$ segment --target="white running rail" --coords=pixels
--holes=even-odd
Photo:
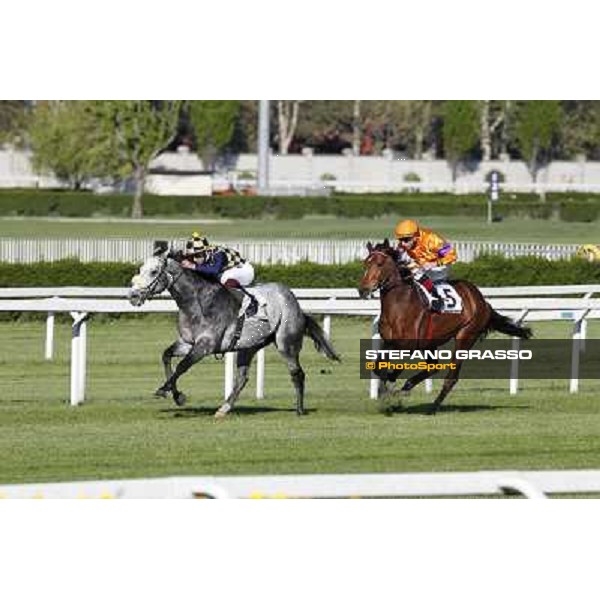
[[[23,312],[47,312],[45,355],[47,359],[52,359],[55,312],[67,312],[73,317],[71,357],[71,386],[70,405],[78,405],[85,400],[87,330],[87,318],[94,313],[173,313],[178,310],[173,300],[162,298],[152,300],[139,307],[133,307],[123,297],[126,292],[125,288],[109,288],[103,291],[110,297],[97,297],[99,289],[69,288],[61,296],[47,297],[52,292],[62,293],[59,288],[36,290],[25,288],[9,288],[1,291],[0,300],[0,311]],[[591,286],[553,286],[510,288],[481,288],[494,308],[515,319],[529,321],[565,320],[573,322],[573,358],[569,389],[573,394],[579,389],[579,362],[574,348],[585,349],[580,340],[585,340],[587,319],[600,318],[600,298],[592,298],[592,294],[600,292],[600,286]],[[325,316],[324,330],[331,332],[331,315],[363,316],[370,317],[375,323],[379,314],[379,299],[359,300],[355,289],[332,289],[294,290],[304,311]],[[232,386],[234,353],[226,353],[225,397]],[[257,397],[262,399],[264,392],[264,355],[256,362],[262,367],[257,370]],[[509,381],[510,394],[518,393],[518,372],[515,367]],[[376,398],[378,393],[377,379],[369,381],[371,398]],[[580,297],[548,297],[553,293],[557,295],[577,295]],[[527,297],[536,294],[541,297]],[[431,384],[426,389],[431,392]],[[85,297],[67,297],[73,295]]]
[[[297,475],[259,476],[176,477],[155,479],[84,481],[64,483],[40,483],[16,485],[0,485],[0,498],[15,499],[33,498],[38,499],[183,499],[206,498],[220,499],[237,498],[259,499],[270,498],[353,498],[442,497],[504,495],[521,495],[531,499],[544,499],[550,494],[600,493],[600,470],[566,470],[562,471],[490,471],[430,473]]]
[[[154,239],[119,239],[115,238],[101,239],[38,239],[0,238],[0,262],[17,263],[36,263],[42,261],[54,261],[69,258],[76,258],[83,262],[141,262],[152,254]],[[243,240],[214,239],[215,243],[235,248],[252,263],[265,265],[272,264],[290,265],[305,261],[321,264],[342,264],[364,259],[366,255],[366,239],[283,239]],[[471,241],[458,241],[454,243],[461,262],[471,262],[480,254],[493,253],[510,258],[521,256],[534,256],[556,260],[574,257],[579,244],[541,244]],[[183,247],[184,239],[170,240],[179,247]]]

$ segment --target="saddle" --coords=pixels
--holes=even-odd
[[[246,319],[253,319],[263,321],[268,321],[268,317],[266,313],[266,300],[254,289],[252,294],[240,288],[227,288],[229,292],[233,294],[241,303],[236,323],[236,327],[228,351],[232,351],[240,339]]]
[[[436,288],[443,303],[440,313],[443,314],[458,314],[462,312],[463,306],[462,299],[460,295],[456,290],[453,284],[449,282],[445,282],[436,284]],[[426,308],[430,309],[432,305],[433,297],[421,283],[415,280],[412,280],[419,293]]]

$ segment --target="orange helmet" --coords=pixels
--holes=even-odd
[[[396,226],[394,231],[396,239],[404,238],[408,237],[412,237],[417,234],[419,230],[419,226],[417,222],[413,220],[404,220],[399,222]]]

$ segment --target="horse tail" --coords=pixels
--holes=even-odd
[[[491,317],[486,328],[486,334],[493,330],[510,336],[514,336],[525,339],[531,338],[533,334],[531,328],[522,326],[507,317],[500,314],[492,309]]]
[[[325,355],[329,360],[339,361],[341,360],[332,345],[326,337],[320,325],[310,316],[305,314],[305,328],[304,335],[308,336],[313,340],[316,350]]]

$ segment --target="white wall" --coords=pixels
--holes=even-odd
[[[321,177],[326,173],[336,177],[336,187],[343,188],[344,182],[362,186],[366,189],[386,186],[393,190],[407,187],[404,178],[409,172],[418,174],[423,184],[435,185],[437,189],[453,189],[451,171],[447,163],[442,160],[406,160],[387,156],[305,155],[294,155],[280,156],[272,154],[270,164],[270,179],[273,183],[305,185],[322,185]],[[43,177],[34,173],[31,167],[30,154],[24,151],[8,150],[0,150],[0,187],[45,187],[61,185],[54,177]],[[581,185],[600,185],[600,161],[556,161],[539,171],[538,180],[539,184],[553,184],[558,186]],[[475,164],[472,170],[462,170],[458,177],[456,189],[483,188],[486,174],[493,169],[501,171],[506,177],[506,187],[530,186],[532,179],[524,163],[520,161],[495,161]],[[162,154],[152,165],[172,170],[195,171],[204,169],[202,163],[195,155],[183,152]],[[257,172],[257,156],[253,154],[242,154],[228,161],[228,165],[219,176],[231,178],[244,171]],[[185,186],[192,184],[191,179]]]

